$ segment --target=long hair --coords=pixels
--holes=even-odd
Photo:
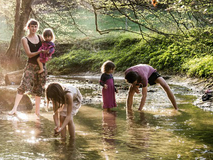
[[[65,97],[66,93],[71,92],[67,90],[64,90],[60,84],[58,83],[53,83],[49,84],[46,90],[46,95],[48,103],[50,101],[52,101],[55,106],[53,106],[53,109],[55,113],[59,108],[60,108],[66,103],[65,101]]]
[[[108,72],[110,70],[115,68],[115,65],[112,61],[108,60],[105,62],[104,62],[101,68],[101,72],[104,73]]]

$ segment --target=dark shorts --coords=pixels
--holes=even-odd
[[[151,86],[152,85],[156,84],[155,81],[158,77],[162,77],[161,76],[158,72],[153,72],[149,78],[148,77],[148,82]]]

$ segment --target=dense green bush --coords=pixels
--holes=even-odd
[[[213,71],[213,35],[212,28],[208,28],[204,30],[198,29],[191,30],[187,35],[182,35],[169,37],[161,36],[157,36],[153,38],[145,40],[139,37],[135,37],[134,35],[122,34],[115,35],[100,39],[91,40],[91,39],[86,42],[90,44],[91,48],[73,48],[71,52],[67,53],[60,57],[52,59],[48,64],[49,71],[51,71],[54,75],[54,71],[58,71],[59,74],[67,74],[68,72],[81,71],[100,71],[100,68],[103,62],[107,60],[112,60],[116,65],[118,71],[124,71],[129,67],[138,64],[149,64],[160,71],[169,71],[169,73],[184,73],[190,76],[207,77],[212,77]]]
[[[185,61],[187,62],[182,65],[183,70],[186,70],[188,75],[191,76],[203,77],[207,77],[212,76],[213,72],[213,56],[209,55],[207,55],[207,56],[199,58],[191,59],[188,60],[190,61]]]

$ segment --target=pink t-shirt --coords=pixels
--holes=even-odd
[[[142,83],[143,87],[146,87],[148,83],[148,78],[153,74],[151,73],[158,71],[151,66],[144,64],[138,64],[140,65],[136,65],[129,68],[125,71],[125,76],[128,72],[132,71],[137,72],[140,77],[141,77],[141,81],[138,81],[138,83]]]

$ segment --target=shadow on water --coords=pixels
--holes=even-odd
[[[126,112],[125,102],[127,90],[124,90],[122,79],[116,80],[117,85],[121,87],[116,98],[119,105],[110,112],[106,112],[102,110],[102,105],[101,88],[97,83],[97,78],[91,82],[85,79],[81,80],[65,79],[53,77],[49,81],[58,81],[62,83],[68,83],[77,86],[83,94],[84,100],[83,105],[76,116],[74,116],[74,120],[76,131],[76,140],[67,139],[65,142],[58,137],[53,137],[54,124],[51,107],[48,113],[41,109],[41,120],[36,120],[33,113],[23,113],[19,116],[10,116],[3,114],[0,119],[0,136],[5,138],[0,139],[0,157],[4,159],[93,159],[147,159],[212,159],[213,155],[213,117],[212,112],[204,111],[192,105],[195,98],[188,89],[177,85],[172,85],[171,88],[174,91],[180,110],[178,111],[173,110],[163,91],[156,86],[150,87],[147,102],[142,112],[137,111],[140,95],[135,95],[133,110]]]

